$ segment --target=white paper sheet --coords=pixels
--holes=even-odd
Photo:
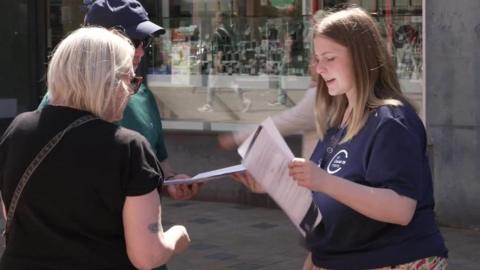
[[[244,170],[246,170],[244,166],[240,164],[241,165],[237,165],[224,168],[216,170],[200,173],[191,178],[179,179],[175,179],[164,181],[163,185],[189,184],[200,182],[204,182],[209,181],[223,177],[227,176],[234,173],[241,173],[246,171]]]
[[[312,199],[311,191],[305,188],[298,186],[288,174],[288,163],[295,157],[291,151],[271,119],[267,118],[257,129],[239,148],[239,154],[244,158],[242,163],[250,174],[252,175],[288,216],[304,237],[307,234],[316,226],[321,222],[321,213],[315,205]]]

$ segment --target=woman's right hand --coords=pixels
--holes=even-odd
[[[289,175],[298,185],[314,191],[323,192],[327,176],[330,175],[311,161],[303,158],[295,158],[288,164]]]
[[[262,186],[247,172],[243,173],[233,173],[232,178],[236,181],[241,183],[244,185],[250,190],[255,193],[266,193],[266,192]]]

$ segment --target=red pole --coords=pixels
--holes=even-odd
[[[392,0],[386,0],[385,8],[386,8],[385,18],[386,30],[387,38],[386,42],[389,53],[392,53],[393,37],[393,31],[392,26],[393,28],[392,13]]]

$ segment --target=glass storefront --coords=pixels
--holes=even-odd
[[[316,6],[312,1],[285,0],[267,1],[239,1],[233,0],[213,1],[203,0],[199,1],[176,0],[164,2],[159,8],[162,16],[156,21],[168,29],[166,34],[155,42],[148,56],[148,85],[157,98],[166,128],[191,129],[230,130],[237,124],[256,123],[271,115],[293,106],[302,98],[304,92],[309,86],[308,64],[310,58],[309,19]]]
[[[216,130],[232,130],[243,124],[257,123],[269,116],[292,107],[299,101],[310,84],[308,68],[311,57],[310,18],[317,10],[336,6],[343,3],[360,5],[369,11],[378,21],[387,44],[392,52],[404,92],[422,109],[422,11],[421,0],[365,0],[353,1],[277,0],[247,1],[227,0],[214,1],[204,0],[170,0],[155,4],[153,0],[145,4],[157,13],[152,18],[167,29],[167,34],[156,40],[148,54],[147,75],[148,85],[157,98],[166,129]]]
[[[361,0],[351,1],[317,0],[173,0],[166,1],[146,0],[142,2],[149,13],[151,19],[166,28],[167,33],[154,41],[145,56],[142,72],[147,79],[147,83],[157,99],[165,129],[194,130],[232,130],[246,124],[255,124],[272,115],[292,107],[299,101],[310,84],[308,68],[311,57],[310,18],[317,10],[329,8],[343,3],[360,5],[369,11],[378,21],[387,45],[391,49],[403,89],[422,111],[423,90],[422,85],[423,72],[422,55],[422,0]],[[78,27],[83,21],[83,0],[49,0],[47,4],[47,48],[52,49],[64,35]]]

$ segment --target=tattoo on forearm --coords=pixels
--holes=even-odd
[[[157,233],[163,231],[162,224],[158,222],[154,223],[153,223],[149,225],[148,226],[148,230],[152,233]]]

